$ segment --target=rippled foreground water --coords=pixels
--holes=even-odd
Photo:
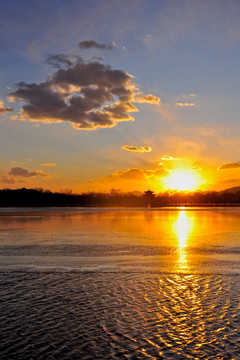
[[[49,211],[29,209],[21,210],[11,209],[0,212],[0,359],[201,359],[239,359],[240,345],[240,209],[162,210],[73,210]]]

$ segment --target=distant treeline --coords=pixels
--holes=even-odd
[[[149,206],[154,207],[179,206],[224,206],[228,205],[233,206],[240,206],[240,191],[234,193],[230,192],[172,192],[168,192],[156,194],[149,190],[142,193],[124,193],[114,190],[108,193],[98,192],[75,194],[68,192],[52,192],[48,190],[38,189],[29,189],[23,188],[14,190],[10,189],[4,189],[0,190],[0,207],[33,207],[64,207],[68,206],[81,207],[145,207]]]

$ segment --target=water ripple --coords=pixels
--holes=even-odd
[[[1,345],[0,346],[1,359],[113,359],[237,359],[240,351],[240,314],[239,276],[211,275],[103,273],[53,273],[30,272],[14,273],[0,273],[0,297],[1,301],[0,330]]]

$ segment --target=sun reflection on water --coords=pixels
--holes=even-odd
[[[189,215],[184,209],[181,209],[178,216],[176,220],[173,224],[173,230],[176,236],[178,241],[177,245],[178,249],[178,261],[176,265],[177,265],[178,270],[187,270],[188,268],[188,263],[187,248],[189,245],[189,238],[191,234],[193,231],[193,220]]]

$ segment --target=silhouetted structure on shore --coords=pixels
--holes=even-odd
[[[129,192],[130,193],[124,193],[117,191],[112,191],[109,193],[93,192],[89,193],[73,194],[69,192],[65,193],[59,192],[52,192],[48,190],[38,189],[29,189],[24,188],[15,190],[7,189],[0,190],[0,207],[64,207],[68,206],[81,207],[146,207],[149,205],[153,207],[184,206],[240,206],[240,190],[233,193],[228,190],[219,192],[168,192],[155,194],[150,190],[138,194]]]

